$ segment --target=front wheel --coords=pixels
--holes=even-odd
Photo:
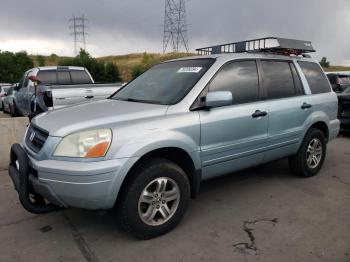
[[[300,176],[305,177],[310,177],[316,175],[320,170],[324,162],[326,154],[326,146],[327,148],[326,139],[324,134],[320,129],[311,128],[307,133],[305,137],[297,154],[289,158],[289,163],[291,168],[294,173]]]
[[[190,185],[186,174],[177,164],[165,159],[151,159],[143,164],[132,174],[132,178],[126,186],[123,191],[120,208],[120,212],[122,224],[126,230],[139,239],[149,239],[163,234],[173,229],[179,223],[187,208],[190,196]]]

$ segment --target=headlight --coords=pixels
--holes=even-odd
[[[69,157],[90,158],[103,157],[107,152],[111,142],[112,138],[112,133],[110,129],[101,129],[97,130],[85,131],[67,135],[69,136],[64,137],[57,147],[54,153],[54,156]]]

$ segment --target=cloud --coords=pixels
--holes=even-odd
[[[73,55],[73,40],[70,35],[68,20],[73,14],[77,16],[83,14],[90,19],[87,40],[87,49],[95,56],[119,54],[133,52],[161,52],[164,14],[164,0],[102,0],[98,1],[86,0],[65,1],[41,0],[22,1],[18,0],[1,0],[0,19],[0,30],[1,34],[0,49],[5,50],[27,50],[31,53]],[[327,1],[323,0],[247,0],[243,1],[221,0],[187,0],[187,21],[189,25],[189,44],[191,51],[198,47],[265,36],[278,36],[301,39],[311,40],[318,52],[313,56],[318,59],[326,55],[332,64],[348,64],[350,59],[350,37],[344,29],[350,27],[350,2],[346,0]]]

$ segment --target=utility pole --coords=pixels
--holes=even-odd
[[[189,51],[187,33],[188,33],[186,19],[186,15],[185,0],[165,0],[164,28],[163,39],[163,53],[165,53],[169,45],[171,46],[173,52],[179,52],[183,47],[188,53]]]
[[[70,35],[73,35],[74,41],[74,53],[76,56],[79,52],[80,48],[82,48],[86,51],[86,35],[87,35],[86,31],[87,27],[86,23],[89,23],[88,18],[87,20],[83,14],[81,17],[79,17],[73,16],[69,21],[70,26],[69,27],[71,31]]]

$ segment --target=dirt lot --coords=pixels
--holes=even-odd
[[[329,144],[327,159],[321,173],[315,177],[307,179],[297,178],[290,173],[286,159],[252,169],[205,182],[197,199],[191,202],[189,209],[182,223],[173,231],[159,238],[147,241],[139,241],[132,238],[120,229],[113,215],[109,212],[100,212],[71,209],[45,215],[33,215],[26,212],[20,204],[6,171],[0,172],[0,261],[160,261],[317,261],[350,261],[350,137],[340,137]]]

